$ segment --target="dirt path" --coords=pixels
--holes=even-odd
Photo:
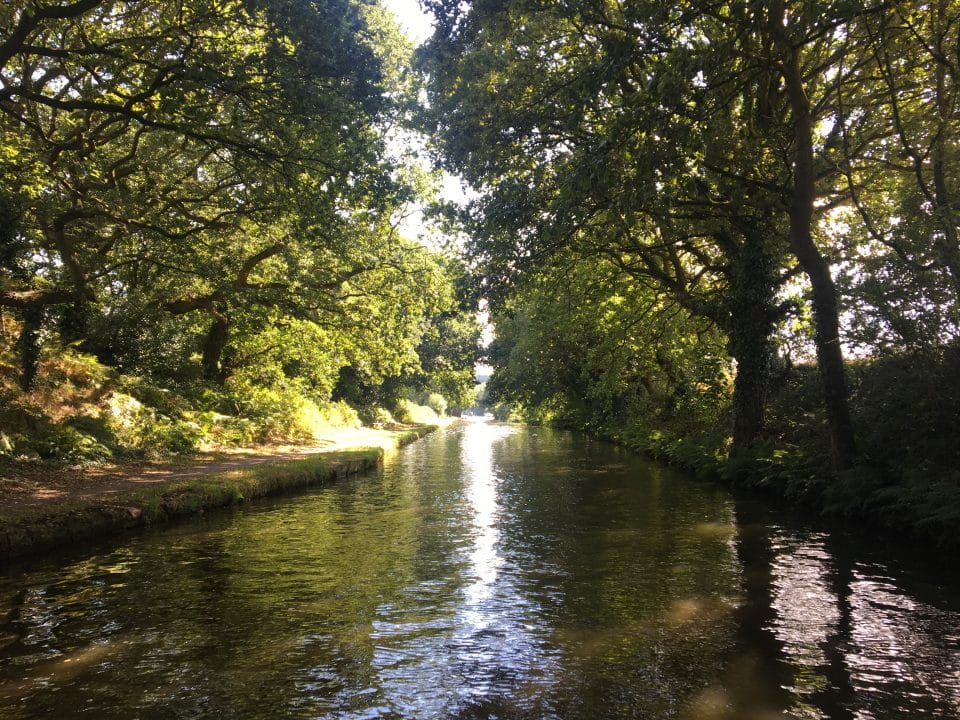
[[[318,444],[309,446],[284,445],[244,449],[233,449],[184,460],[129,463],[81,468],[66,468],[37,463],[0,459],[0,507],[5,512],[49,507],[81,500],[107,499],[121,493],[205,475],[216,474],[238,470],[268,462],[296,459],[320,453],[381,444],[382,437],[367,429],[344,433]]]
[[[106,499],[119,493],[188,478],[237,470],[267,462],[302,457],[324,451],[321,447],[274,448],[268,453],[233,453],[226,457],[222,454],[196,458],[188,461],[123,464],[85,468],[59,468],[36,463],[10,461],[0,463],[0,502],[5,510],[36,508],[79,500]]]
[[[311,446],[278,446],[226,451],[174,462],[131,463],[89,468],[61,468],[39,463],[0,459],[0,562],[43,552],[89,540],[190,517],[212,510],[272,495],[314,486],[374,468],[382,460],[383,454],[422,437],[436,427],[422,426],[383,430],[362,429],[346,431]],[[288,461],[330,453],[322,462],[292,463]],[[230,473],[269,463],[272,469],[256,473]]]

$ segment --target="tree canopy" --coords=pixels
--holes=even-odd
[[[394,137],[396,127],[409,127],[417,90],[409,69],[412,47],[383,6],[361,0],[288,0],[149,2],[142,0],[22,0],[0,8],[0,109],[2,184],[0,191],[0,305],[18,321],[21,385],[31,388],[44,347],[73,344],[119,370],[179,384],[200,380],[222,386],[295,384],[320,399],[329,399],[345,367],[369,383],[429,371],[418,352],[437,317],[462,311],[454,288],[455,260],[399,233],[399,218],[421,192],[417,172]],[[445,372],[471,373],[477,344],[467,332]],[[435,383],[461,393],[447,377]],[[432,375],[419,383],[433,391]]]
[[[612,303],[627,323],[653,307],[671,308],[688,335],[708,326],[725,341],[732,391],[726,453],[753,457],[771,442],[766,414],[771,392],[788,363],[807,358],[817,369],[834,470],[848,470],[860,460],[844,353],[875,357],[911,351],[936,364],[957,342],[956,234],[957,28],[960,7],[947,0],[914,3],[782,2],[538,2],[534,0],[462,3],[439,0],[426,3],[438,17],[437,31],[417,58],[428,84],[429,110],[424,114],[442,163],[470,180],[479,195],[461,213],[472,236],[469,252],[483,273],[499,331],[493,352],[500,365],[488,388],[531,409],[577,405],[608,387],[614,368],[621,394],[649,396],[642,379],[607,348],[619,331],[594,325]],[[684,355],[685,333],[654,332],[635,346],[636,357]],[[608,359],[600,373],[585,372],[585,360],[597,352]],[[634,412],[606,412],[607,424],[628,423]],[[623,281],[645,292],[623,295]],[[672,325],[661,318],[651,326],[662,331]],[[588,287],[573,280],[579,276],[596,281]]]

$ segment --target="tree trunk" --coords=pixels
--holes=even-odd
[[[852,466],[856,453],[853,425],[850,415],[842,350],[839,334],[839,315],[836,290],[828,263],[813,240],[812,231],[816,195],[814,166],[813,127],[809,102],[804,88],[798,53],[781,28],[775,34],[782,62],[782,71],[794,125],[793,197],[790,212],[790,247],[811,282],[814,318],[816,326],[815,342],[831,441],[831,453],[834,469],[843,470]]]
[[[737,257],[732,262],[730,276],[730,306],[729,351],[737,365],[733,394],[733,440],[730,456],[737,457],[747,456],[764,430],[766,418],[765,414],[773,350],[771,337],[777,312],[774,303],[776,280],[775,264],[764,249],[763,242],[756,234],[748,233]]]
[[[737,372],[734,380],[733,401],[733,438],[730,456],[735,458],[747,456],[764,429],[766,420],[765,413],[768,388],[769,384],[770,348],[769,338],[765,338],[758,344],[750,340],[745,333],[738,338],[731,338],[731,355],[737,363]]]
[[[225,381],[228,373],[222,362],[223,353],[228,342],[230,325],[229,318],[218,308],[214,313],[214,318],[203,341],[201,362],[205,379],[221,384]]]
[[[800,261],[810,280],[813,292],[813,309],[816,326],[815,342],[831,441],[831,454],[835,471],[847,469],[853,465],[856,454],[856,447],[852,421],[849,410],[849,395],[839,334],[839,321],[835,287],[827,263],[817,251],[816,254]],[[798,258],[809,251],[805,248],[801,250],[794,247]]]
[[[89,331],[90,305],[86,298],[78,298],[72,305],[64,306],[57,323],[57,329],[61,339],[65,344],[78,343],[82,349],[87,350],[89,346]]]
[[[42,327],[44,312],[44,307],[36,305],[24,307],[23,314],[23,322],[17,345],[21,372],[19,378],[19,385],[25,392],[33,389],[39,367],[40,349],[40,335]]]

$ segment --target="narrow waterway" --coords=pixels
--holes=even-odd
[[[312,492],[7,570],[0,580],[0,717],[130,719],[423,718],[960,718],[960,589],[955,579],[920,572],[902,557],[892,560],[817,528],[780,519],[713,486],[695,482],[608,445],[568,433],[467,422],[421,440],[389,460],[383,471]]]

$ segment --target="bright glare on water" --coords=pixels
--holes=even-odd
[[[568,433],[473,421],[435,434],[399,452],[381,472],[312,492],[11,569],[0,578],[0,717],[124,719],[213,718],[672,718],[706,720],[764,718],[960,718],[960,602],[956,581],[917,571],[907,557],[885,558],[822,529],[781,519],[712,485],[695,482],[611,446]]]

